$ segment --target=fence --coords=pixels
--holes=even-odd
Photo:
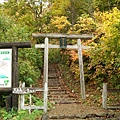
[[[107,88],[107,83],[103,83],[103,87],[102,98],[102,105],[104,109],[120,109],[120,106],[116,105],[107,105],[107,96],[108,92],[120,92],[120,89],[113,89]]]
[[[13,88],[13,94],[18,94],[19,95],[18,108],[19,110],[23,109],[21,110],[27,110],[25,109],[29,110],[29,113],[31,113],[31,110],[34,109],[43,109],[45,112],[47,108],[45,107],[47,107],[45,102],[46,94],[45,94],[47,90],[47,87],[43,88],[45,89],[41,88],[35,88],[31,86],[29,87],[25,87],[25,83],[21,83],[20,81],[20,84],[18,88]],[[37,91],[44,92],[44,106],[38,106],[32,105],[32,100],[31,95],[36,92],[39,92]],[[29,105],[25,105],[25,95],[29,94],[27,95],[29,95]]]

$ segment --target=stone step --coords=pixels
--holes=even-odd
[[[73,103],[77,102],[76,98],[75,98],[72,96],[70,96],[70,92],[66,91],[64,86],[62,85],[61,84],[59,81],[56,71],[54,67],[55,66],[50,66],[48,72],[49,73],[48,76],[48,99],[49,101],[57,104],[62,103]]]
[[[48,94],[53,95],[66,94],[68,94],[64,91],[49,91]]]
[[[56,76],[56,74],[57,76],[56,71],[48,71],[48,75],[50,75]],[[51,74],[49,74],[49,73],[50,73]]]
[[[55,86],[59,84],[60,85],[61,85],[59,82],[55,81],[51,81],[47,83],[49,84],[47,85],[52,84],[56,85]],[[48,85],[48,87],[49,87],[49,86]]]
[[[48,83],[55,83],[53,84],[58,83],[60,84],[58,80],[56,79],[52,79],[48,80]]]
[[[49,89],[59,89],[60,90],[65,88],[59,84],[58,86],[48,86]]]
[[[56,84],[48,84],[49,87],[60,86],[60,84],[54,85]]]
[[[50,100],[50,103],[57,104],[67,104],[78,103],[82,103],[80,101],[74,100],[65,101],[63,100],[52,100],[54,101]],[[80,120],[80,119],[79,118],[79,120]]]
[[[61,84],[56,82],[49,82],[48,84],[48,87],[52,87],[50,86],[49,85],[53,85],[53,87],[56,86],[61,86]]]
[[[51,101],[60,101],[58,102],[62,101],[66,102],[70,101],[68,102],[73,101],[78,102],[76,101],[79,101],[74,98],[67,97],[65,98],[54,98],[48,97],[48,100]]]
[[[48,81],[48,82],[51,81],[58,81],[59,82],[57,77],[53,78],[49,78]]]
[[[68,94],[64,94],[54,95],[56,94],[53,95],[49,94],[48,97],[57,98],[68,98],[70,96]]]
[[[59,80],[58,82],[56,78],[55,80],[48,80],[48,83],[55,83],[53,84],[59,83],[60,85]]]
[[[65,92],[65,90],[63,90],[61,89],[62,90],[54,89],[49,90],[49,89],[47,90],[50,92]]]
[[[56,86],[50,87],[48,86],[49,89],[60,89],[64,87],[60,85],[61,86]]]
[[[59,85],[60,86],[55,87],[57,86],[49,86],[48,89],[50,91],[56,91],[54,90],[59,91],[65,91],[65,89]]]
[[[58,84],[62,85],[57,81],[49,81],[48,84],[54,84],[54,85]]]
[[[54,79],[58,77],[56,76],[54,76],[50,75],[52,76],[48,75],[48,79]]]

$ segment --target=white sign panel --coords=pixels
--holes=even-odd
[[[12,79],[12,49],[0,49],[0,88],[7,88],[12,87],[11,85],[12,81],[11,83]]]

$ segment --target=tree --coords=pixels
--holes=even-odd
[[[40,77],[40,68],[42,68],[42,59],[41,59],[42,57],[40,52],[38,56],[38,51],[33,48],[34,49],[19,49],[19,60],[18,58],[19,62],[19,80],[26,82],[28,78],[32,78],[30,79],[34,80],[30,82],[32,82],[39,79],[38,78]],[[29,27],[21,24],[16,23],[16,21],[11,18],[10,17],[5,15],[5,14],[2,13],[4,12],[0,12],[0,35],[1,39],[0,42],[13,42],[17,41],[22,42],[27,41],[29,40],[31,36],[31,32],[29,28],[27,28]],[[39,61],[39,65],[38,63]]]
[[[96,31],[98,34],[103,33],[105,33],[100,37],[98,37],[99,40],[94,50],[92,50],[90,54],[91,54],[90,59],[91,57],[91,62],[89,65],[89,69],[92,73],[90,78],[92,79],[96,79],[98,81],[96,81],[97,83],[104,82],[108,82],[113,85],[116,86],[119,82],[120,77],[119,73],[120,67],[120,60],[119,62],[120,56],[119,52],[120,50],[120,33],[119,35],[120,29],[120,11],[116,8],[115,8],[109,12],[99,12],[95,13],[96,21],[98,25],[98,29]]]
[[[109,11],[113,9],[114,7],[118,7],[116,8],[120,9],[120,1],[118,0],[95,0],[95,4],[96,8],[97,8],[101,11]]]
[[[62,33],[66,33],[68,30],[71,24],[70,23],[65,16],[58,17],[56,16],[52,18],[50,23],[49,26],[49,30],[52,32]]]

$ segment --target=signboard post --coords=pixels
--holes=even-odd
[[[3,42],[0,42],[0,93],[5,93],[9,95],[10,95],[11,93],[12,95],[12,96],[11,100],[10,98],[9,100],[10,96],[6,100],[6,108],[10,108],[10,100],[11,102],[11,106],[17,108],[18,108],[18,95],[14,95],[12,92],[12,88],[18,87],[18,48],[31,48],[31,43],[29,42],[5,42],[7,43]]]
[[[12,86],[12,49],[0,49],[0,88],[11,88]]]

